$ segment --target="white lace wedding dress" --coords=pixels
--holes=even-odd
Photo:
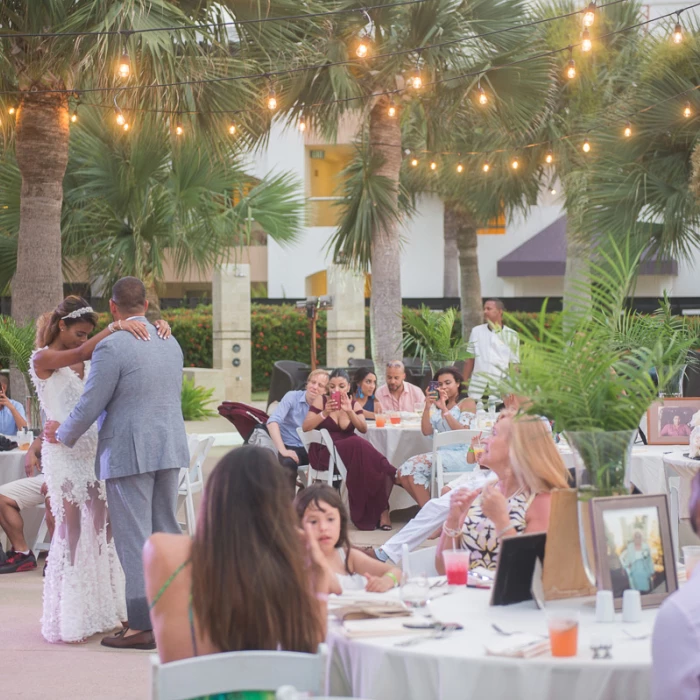
[[[125,585],[124,575],[109,533],[104,482],[95,479],[95,462],[97,440],[97,426],[93,424],[71,449],[60,444],[42,443],[42,464],[55,521],[55,532],[51,543],[43,597],[42,634],[48,642],[77,642],[100,632],[109,632],[126,620]],[[34,370],[32,357],[30,372],[47,420],[65,421],[83,393],[91,364],[86,361],[83,380],[69,367],[55,370],[48,380],[39,379]]]

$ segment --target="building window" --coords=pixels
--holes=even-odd
[[[342,199],[339,195],[339,190],[342,184],[342,172],[349,164],[353,156],[353,145],[320,145],[320,146],[306,146],[306,177],[309,206],[308,211],[309,225],[318,227],[323,226],[333,227],[337,226],[340,212],[335,204]]]
[[[501,212],[498,216],[488,221],[485,227],[477,229],[477,234],[482,235],[501,235],[506,233],[506,222],[505,213]]]

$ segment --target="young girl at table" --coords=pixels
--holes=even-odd
[[[299,492],[295,504],[302,528],[315,538],[331,572],[335,573],[337,585],[330,590],[336,594],[352,590],[365,590],[373,592],[383,592],[397,586],[400,580],[401,570],[396,567],[372,558],[350,545],[348,534],[348,514],[338,493],[328,485],[317,483]]]

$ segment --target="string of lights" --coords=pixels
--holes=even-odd
[[[349,65],[358,65],[365,59],[389,58],[414,53],[420,56],[425,51],[466,42],[479,40],[517,30],[524,29],[582,14],[584,15],[584,26],[592,26],[593,20],[588,25],[586,17],[593,16],[596,7],[593,1],[587,8],[508,27],[418,47],[413,47],[390,52],[370,54],[366,35],[360,42],[356,50],[357,59],[352,59],[321,63],[236,76],[229,76],[143,85],[120,85],[78,89],[54,89],[34,91],[34,94],[60,94],[126,91],[160,88],[168,88],[216,83],[236,82],[242,80],[265,79],[315,70],[320,70]],[[131,61],[125,50],[119,61],[117,71],[121,79],[129,79],[131,72]],[[611,0],[611,2],[597,6],[598,10],[629,0]],[[0,90],[0,94],[21,94],[22,90]],[[568,50],[578,45],[568,46],[561,50]],[[417,89],[414,78],[411,86]],[[363,10],[374,9],[381,6],[374,6]],[[663,18],[677,14],[673,12]],[[650,21],[656,21],[661,18],[656,18]]]

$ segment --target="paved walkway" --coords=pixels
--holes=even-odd
[[[81,645],[49,644],[41,636],[39,623],[42,604],[42,559],[37,571],[0,576],[0,668],[3,672],[0,696],[3,700],[50,698],[56,700],[146,700],[150,697],[150,653],[137,651],[112,651],[101,646],[99,634]],[[381,531],[351,533],[354,545],[382,544],[392,534]],[[214,447],[204,465],[205,479],[229,447]],[[190,432],[219,432],[221,425],[215,418],[213,423],[205,422]],[[412,514],[412,510],[395,513],[395,528],[400,528]]]

